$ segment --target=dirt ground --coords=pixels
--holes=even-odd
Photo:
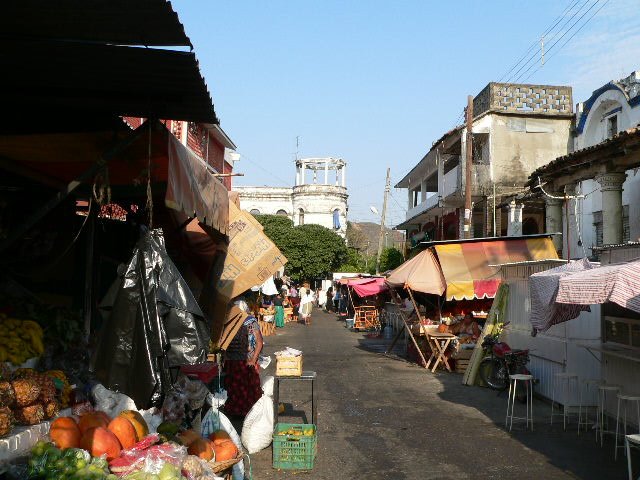
[[[314,469],[307,472],[276,471],[272,467],[272,447],[251,456],[251,467],[254,479],[377,479],[409,480],[442,479],[626,479],[626,460],[621,451],[615,463],[613,441],[607,438],[603,448],[596,444],[594,432],[577,434],[575,421],[564,432],[560,424],[549,425],[550,404],[538,400],[534,402],[534,432],[528,431],[514,424],[513,432],[505,431],[506,396],[487,389],[461,385],[462,375],[442,372],[434,374],[401,359],[384,356],[385,340],[366,338],[364,333],[351,332],[333,315],[315,310],[311,326],[288,324],[275,335],[266,338],[264,353],[269,355],[287,345],[304,351],[304,369],[318,372],[318,452]],[[280,421],[302,423],[311,419],[310,387],[300,382],[282,382],[279,399],[288,406]],[[276,361],[272,362],[266,373],[273,375]]]

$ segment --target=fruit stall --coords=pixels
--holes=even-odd
[[[483,327],[493,305],[493,300],[500,285],[498,265],[543,260],[558,259],[549,235],[531,235],[517,237],[475,238],[476,239],[422,242],[418,253],[391,272],[386,279],[387,284],[403,296],[405,301],[396,296],[396,304],[406,308],[394,309],[401,317],[400,327],[388,351],[392,349],[400,336],[405,335],[412,341],[407,343],[407,355],[425,366],[430,362],[426,359],[432,352],[433,341],[430,337],[450,335],[458,335],[447,343],[446,360],[441,364],[453,371],[449,359],[455,360],[455,370],[459,373],[465,373],[481,343]]]

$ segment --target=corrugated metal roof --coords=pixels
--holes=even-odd
[[[10,0],[2,3],[2,13],[0,17],[0,37],[8,39],[41,39],[106,43],[121,45],[173,46],[192,46],[170,2],[163,0],[57,0],[53,1],[33,0]]]
[[[214,111],[211,99],[194,54],[190,52],[108,45],[69,42],[27,41],[7,41],[0,42],[0,61],[4,74],[0,76],[0,87],[4,117],[30,112],[34,115],[59,111],[76,111],[82,114],[124,115],[210,123],[219,123]]]

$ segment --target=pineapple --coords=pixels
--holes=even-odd
[[[8,407],[0,407],[0,437],[7,435],[12,429],[14,420],[13,413]]]
[[[0,380],[0,407],[12,407],[14,404],[16,399],[16,395],[12,385],[9,381],[4,380]]]
[[[18,422],[24,425],[34,425],[39,423],[43,421],[45,415],[43,407],[41,404],[36,404],[28,406],[22,408],[18,408],[14,410],[15,417]]]
[[[11,383],[15,392],[16,400],[16,405],[19,407],[24,407],[30,405],[38,399],[41,390],[37,380],[34,378],[21,378],[15,380]]]
[[[59,401],[53,400],[43,405],[44,413],[46,419],[50,419],[54,417],[58,414],[60,410],[60,406],[58,402]]]
[[[38,401],[44,404],[51,402],[55,399],[57,391],[54,383],[51,377],[45,374],[40,374],[37,378],[40,388],[40,395],[39,393]]]

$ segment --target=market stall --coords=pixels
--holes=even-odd
[[[359,330],[380,329],[380,314],[381,296],[389,290],[383,277],[369,277],[367,278],[353,278],[340,280],[348,287],[350,303],[353,307],[354,319],[354,329]]]
[[[423,250],[389,274],[386,280],[391,287],[405,293],[409,300],[400,310],[405,318],[406,330],[421,360],[427,365],[420,347],[428,354],[434,355],[438,335],[430,335],[436,328],[439,334],[456,335],[446,345],[448,349],[446,355],[456,361],[458,371],[463,371],[469,363],[474,350],[481,341],[483,327],[500,283],[496,264],[521,261],[542,260],[558,258],[548,234],[522,237],[484,238],[421,243]],[[405,330],[400,330],[388,352]],[[441,358],[439,363],[450,369],[450,365]],[[424,342],[413,337],[425,336]],[[432,364],[437,359],[432,357]]]

